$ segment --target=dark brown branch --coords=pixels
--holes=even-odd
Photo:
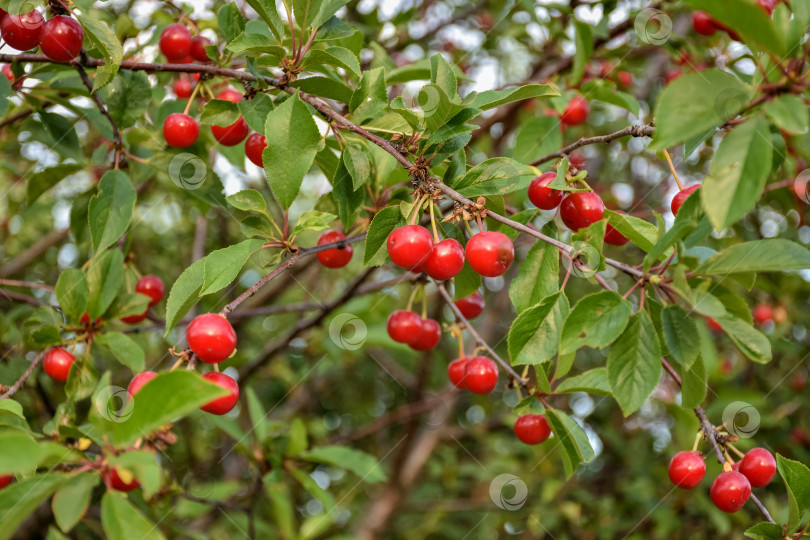
[[[0,399],[6,399],[11,397],[23,386],[25,382],[45,357],[53,348],[49,347],[44,350],[31,362],[29,366],[20,378],[4,393],[0,395]]]
[[[627,136],[640,137],[651,136],[654,132],[654,127],[651,125],[632,125],[618,131],[607,135],[582,138],[575,142],[564,147],[560,151],[553,152],[534,161],[530,165],[535,166],[539,165],[550,160],[564,156],[577,149],[588,145],[600,143],[609,143],[614,140]]]

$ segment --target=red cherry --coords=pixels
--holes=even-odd
[[[769,17],[773,12],[776,6],[780,0],[757,0],[757,3],[768,13]]]
[[[710,317],[707,317],[706,320],[707,326],[708,324],[709,329],[716,333],[719,333],[723,331],[722,327],[717,321]]]
[[[90,324],[90,320],[89,315],[86,311],[80,319],[80,322],[85,325]],[[97,317],[94,322],[93,324],[97,324],[96,325],[100,323],[101,319],[100,317]]]
[[[702,457],[697,452],[687,451],[682,451],[673,456],[668,467],[668,474],[671,482],[681,489],[692,489],[699,485],[706,473],[706,465]]]
[[[424,271],[432,278],[438,281],[443,281],[454,277],[461,272],[464,266],[464,249],[458,241],[452,238],[448,238],[433,245],[432,249],[427,259],[424,264]]]
[[[43,25],[44,17],[37,11],[31,11],[31,12],[19,15],[8,14],[0,22],[0,33],[7,44],[14,49],[21,51],[26,51],[35,48],[39,43],[41,30]]]
[[[387,247],[388,253],[393,262],[399,266],[406,269],[413,269],[423,263],[425,263],[430,255],[433,245],[432,237],[426,228],[417,225],[408,225],[398,228],[391,232],[387,240]]]
[[[552,189],[547,187],[556,177],[556,173],[552,172],[547,172],[533,179],[528,188],[528,196],[530,201],[539,208],[545,210],[551,210],[557,208],[565,195],[563,191]]]
[[[459,389],[466,389],[467,385],[465,377],[465,369],[469,358],[464,357],[453,360],[448,366],[448,376],[452,384]]]
[[[714,34],[718,29],[710,15],[703,11],[695,11],[692,15],[692,21],[694,30],[701,35],[710,36]]]
[[[586,121],[589,113],[589,105],[587,100],[581,96],[576,96],[571,99],[561,116],[561,122],[566,125],[571,126],[580,125]]]
[[[115,468],[105,468],[102,472],[102,477],[106,485],[113,490],[124,492],[129,492],[140,487],[140,483],[133,477],[129,483],[124,482]]]
[[[468,242],[465,251],[467,260],[472,268],[479,274],[486,277],[496,277],[505,273],[510,266],[514,258],[514,246],[512,242],[505,234],[498,232],[481,232],[472,236]]]
[[[192,78],[182,75],[175,80],[173,86],[173,90],[177,98],[189,98],[193,92],[194,82],[190,79]]]
[[[629,239],[623,235],[617,230],[609,224],[607,224],[606,229],[604,240],[606,243],[617,246],[622,246],[629,242]],[[616,213],[623,214],[627,214],[624,212],[617,209]]]
[[[245,151],[246,155],[250,161],[259,167],[263,167],[263,160],[262,153],[265,147],[267,147],[267,141],[265,136],[258,133],[252,133],[247,139],[245,143]]]
[[[407,344],[416,340],[421,332],[422,328],[422,319],[416,312],[399,310],[393,312],[389,317],[387,323],[387,330],[389,335],[394,341]]]
[[[526,444],[531,445],[539,444],[547,440],[551,433],[550,427],[544,415],[530,414],[526,414],[518,418],[514,425],[514,431],[519,440]]]
[[[42,26],[39,38],[39,44],[43,53],[51,59],[60,62],[68,62],[80,54],[84,35],[81,24],[76,20],[67,16],[61,15],[50,18]]]
[[[579,170],[583,170],[586,164],[586,160],[585,155],[578,151],[573,151],[569,156],[569,163],[574,167]]]
[[[70,369],[76,358],[65,349],[57,347],[49,351],[44,359],[43,366],[45,373],[54,380],[60,382],[65,382],[68,378]]]
[[[134,325],[139,323],[143,321],[147,318],[148,312],[148,306],[147,310],[140,314],[131,315],[127,316],[121,318],[121,321],[125,323],[130,325]]]
[[[236,346],[236,335],[234,329],[225,317],[215,313],[205,313],[194,318],[188,326],[186,332],[186,338],[189,346],[194,353],[202,361],[209,364],[218,363],[230,357]]]
[[[155,378],[158,374],[152,371],[146,371],[136,375],[129,384],[127,388],[128,393],[133,396],[137,394],[145,384]]]
[[[175,23],[167,26],[161,33],[159,40],[159,47],[161,51],[171,63],[184,63],[183,60],[190,56],[192,43],[191,35],[188,29],[181,24]]]
[[[15,476],[11,475],[0,475],[0,489],[4,488],[5,487],[9,484],[11,483]]]
[[[774,317],[774,313],[773,309],[770,305],[766,304],[760,304],[755,306],[752,313],[754,321],[760,326],[765,324],[769,321],[772,321]]]
[[[485,302],[483,295],[478,291],[476,291],[468,296],[455,301],[454,303],[458,308],[461,313],[468,321],[476,318],[484,312]]]
[[[630,88],[633,84],[633,76],[630,72],[626,71],[619,71],[617,77],[619,85],[625,88]]]
[[[565,225],[573,231],[577,231],[603,219],[604,213],[604,205],[602,200],[599,195],[593,192],[574,192],[565,197],[560,206],[560,216]]]
[[[231,88],[226,88],[221,91],[216,95],[216,99],[230,101],[233,103],[237,103],[242,100],[244,96],[239,92],[235,89]]]
[[[486,357],[479,356],[469,359],[465,367],[464,377],[468,389],[475,394],[489,394],[496,387],[498,376],[498,368],[494,361]]]
[[[671,208],[673,215],[677,215],[680,208],[687,198],[701,186],[701,184],[696,184],[678,192],[673,198],[671,204]]]
[[[740,461],[739,472],[745,476],[753,487],[763,487],[769,484],[775,475],[777,470],[777,465],[773,455],[766,449],[757,447],[747,452],[742,460]]]
[[[421,328],[415,339],[407,344],[413,349],[419,351],[429,351],[436,347],[440,340],[441,336],[441,328],[438,322],[432,319],[424,319],[420,321],[421,323]]]
[[[720,473],[713,483],[710,489],[710,496],[714,504],[721,510],[728,513],[733,513],[741,509],[751,494],[751,486],[748,479],[741,473],[733,471],[729,471]]]
[[[13,82],[15,78],[15,77],[11,69],[11,68],[10,64],[2,64],[2,68],[0,68],[0,71],[1,69],[3,76],[4,74],[9,81],[9,82]]]
[[[196,120],[188,115],[181,113],[172,113],[166,119],[163,126],[163,134],[166,141],[171,147],[184,148],[193,145],[196,141],[199,135],[199,125]]]
[[[241,115],[238,120],[229,126],[211,126],[211,131],[215,139],[224,146],[235,146],[245,139],[249,132],[249,126]]]
[[[322,265],[328,268],[340,268],[346,266],[351,260],[353,252],[353,248],[349,243],[342,247],[337,247],[316,253],[318,259]],[[331,244],[345,239],[347,237],[342,232],[336,231],[327,231],[321,235],[316,245]]]
[[[152,275],[144,275],[137,281],[135,288],[135,292],[143,294],[151,298],[149,302],[149,307],[156,305],[163,298],[164,292],[164,285],[162,281],[159,277]]]
[[[205,46],[212,45],[209,39],[199,35],[194,37],[191,39],[190,54],[194,59],[200,62],[210,62],[211,60],[205,50]]]
[[[665,72],[664,77],[665,82],[668,84],[680,77],[683,73],[681,69],[677,68],[673,68]]]
[[[202,410],[216,415],[223,415],[231,411],[235,406],[238,401],[239,395],[239,386],[235,380],[226,374],[218,372],[208,372],[202,375],[207,380],[229,391],[228,395],[213,400],[201,407]]]

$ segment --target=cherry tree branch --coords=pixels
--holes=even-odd
[[[8,388],[6,392],[0,395],[0,399],[5,399],[10,398],[23,386],[25,382],[45,357],[53,348],[49,347],[40,352],[38,356],[33,360],[23,374],[12,386]]]
[[[556,158],[562,157],[577,149],[588,145],[600,143],[609,143],[615,140],[626,136],[641,137],[651,136],[654,132],[654,127],[651,125],[630,125],[623,129],[613,133],[606,135],[582,138],[564,147],[560,150],[544,156],[532,162],[530,165],[535,166]]]
[[[0,278],[0,286],[19,287],[45,290],[50,292],[54,292],[54,288],[52,286],[42,283],[26,281],[13,280],[5,279]]]
[[[115,152],[114,161],[114,165],[116,169],[118,168],[120,156],[123,149],[121,135],[118,126],[110,114],[97,92],[93,92],[93,84],[90,80],[86,72],[80,63],[74,63],[76,69],[83,83],[88,90],[90,96],[94,101],[101,114],[107,118],[112,128],[114,139]],[[82,57],[86,59],[86,53],[82,50]]]

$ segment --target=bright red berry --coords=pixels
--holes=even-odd
[[[687,198],[701,186],[701,184],[696,184],[678,192],[673,198],[671,204],[671,208],[673,215],[677,215],[680,208]]]
[[[560,205],[560,216],[565,225],[573,231],[577,231],[601,220],[604,216],[604,205],[600,196],[593,192],[574,192],[567,195]]]
[[[230,87],[222,90],[216,95],[216,99],[230,101],[233,103],[237,103],[243,99],[243,95],[235,89]]]
[[[145,371],[138,374],[132,379],[127,388],[128,393],[133,396],[137,394],[145,384],[155,378],[158,374],[152,371]]]
[[[193,92],[194,83],[191,78],[183,75],[174,80],[173,86],[173,90],[176,96],[177,97],[182,99],[190,97]]]
[[[464,357],[453,360],[448,366],[448,376],[452,384],[459,389],[466,389],[467,385],[465,377],[465,369],[469,358]]]
[[[148,306],[146,311],[141,314],[137,314],[126,316],[121,318],[121,321],[126,324],[133,325],[137,324],[143,321],[147,318],[148,312]]]
[[[231,411],[235,406],[238,401],[239,395],[239,387],[236,381],[226,374],[219,372],[208,372],[202,375],[207,380],[229,391],[228,395],[213,400],[201,407],[202,410],[216,415],[223,415]]]
[[[455,277],[463,269],[465,260],[464,255],[464,249],[458,241],[451,238],[449,238],[434,244],[428,257],[424,264],[424,271],[432,278],[438,281],[443,281]]]
[[[163,134],[166,141],[171,147],[184,148],[192,145],[196,142],[199,135],[199,125],[196,120],[188,115],[181,113],[172,113],[165,119],[163,127]]]
[[[102,477],[106,485],[117,491],[125,492],[129,492],[140,487],[140,483],[133,477],[130,482],[124,482],[115,468],[109,467],[102,470]]]
[[[9,82],[13,82],[15,78],[15,77],[11,69],[11,65],[9,64],[2,64],[2,68],[0,68],[0,71],[1,69],[3,76],[4,74],[9,81]]]
[[[569,164],[579,170],[583,170],[586,164],[586,160],[585,155],[578,151],[573,151],[569,156]]]
[[[265,136],[258,133],[252,133],[247,139],[245,143],[245,151],[246,155],[250,161],[259,167],[263,167],[263,161],[262,152],[267,146],[267,141]]]
[[[709,329],[716,333],[719,333],[723,331],[722,326],[714,319],[710,317],[707,317],[706,320],[707,326],[708,324]]]
[[[184,60],[190,56],[192,43],[191,35],[188,29],[181,24],[175,23],[167,26],[161,33],[159,40],[159,47],[161,51],[171,63],[185,63]]]
[[[193,37],[191,40],[190,55],[196,60],[200,62],[210,62],[211,60],[205,50],[205,46],[212,45],[209,39],[199,35]]]
[[[483,296],[480,291],[476,291],[468,296],[455,301],[454,303],[458,308],[461,313],[468,321],[476,318],[483,313],[485,306],[485,301]]]
[[[39,39],[39,44],[43,53],[51,59],[60,62],[68,62],[80,54],[84,35],[81,24],[76,20],[67,16],[61,15],[50,18],[42,26]]]
[[[619,85],[625,88],[630,88],[633,84],[633,76],[630,72],[626,71],[619,71],[617,77]]]
[[[552,189],[547,187],[556,177],[556,173],[552,172],[547,172],[533,179],[528,188],[528,196],[530,201],[539,208],[545,210],[551,210],[558,207],[565,194],[563,191]]]
[[[526,414],[518,418],[514,425],[514,431],[519,440],[526,444],[531,445],[539,444],[547,440],[551,433],[550,427],[544,415],[530,414]]]
[[[235,146],[245,139],[249,132],[249,126],[241,115],[238,120],[229,126],[211,126],[211,131],[215,139],[224,146]]]
[[[751,494],[751,486],[749,480],[741,473],[733,471],[721,472],[714,481],[710,489],[710,496],[714,504],[721,510],[728,513],[734,513],[741,509]]]
[[[438,322],[432,319],[422,319],[420,331],[414,340],[408,343],[409,347],[418,351],[429,351],[436,347],[440,340],[441,336],[441,328]]]
[[[770,305],[766,304],[760,304],[755,306],[752,313],[754,321],[759,325],[763,325],[770,321],[772,321],[774,317],[774,310]]]
[[[188,326],[186,332],[186,338],[189,346],[193,352],[201,361],[211,364],[218,363],[230,357],[236,346],[236,335],[234,329],[224,316],[214,313],[207,313],[195,317]]]
[[[671,482],[681,489],[692,489],[699,485],[706,473],[706,465],[704,460],[697,452],[687,451],[682,451],[673,456],[669,464],[668,473]]]
[[[470,266],[479,274],[486,277],[497,277],[506,272],[514,259],[514,246],[512,242],[505,234],[498,232],[481,232],[472,236],[467,244],[465,253]]]
[[[714,34],[718,29],[710,15],[703,11],[695,11],[692,15],[692,21],[694,30],[701,35],[710,36]]]
[[[589,105],[587,100],[581,96],[576,96],[571,99],[561,116],[562,123],[569,126],[575,126],[584,123],[587,119],[589,112]]]
[[[39,43],[41,30],[43,25],[44,17],[37,11],[31,11],[31,12],[19,15],[9,14],[0,21],[0,33],[7,44],[14,49],[21,51],[26,51],[35,48]]]
[[[479,356],[469,359],[465,367],[464,378],[468,389],[475,394],[489,394],[496,387],[498,376],[498,368],[494,361],[486,357]]]
[[[162,281],[159,277],[152,275],[144,275],[137,281],[135,288],[135,292],[145,295],[150,297],[149,306],[150,308],[160,302],[164,294],[164,285]]]
[[[684,74],[681,69],[677,68],[673,68],[666,71],[664,75],[664,81],[668,84],[680,77]]]
[[[410,311],[399,310],[393,312],[389,317],[387,323],[387,331],[392,340],[401,343],[409,344],[417,339],[422,329],[422,319],[417,313]]]
[[[777,465],[773,455],[768,450],[758,447],[748,451],[740,462],[739,472],[745,476],[753,487],[763,487],[769,484],[775,475],[777,470]]]
[[[15,476],[11,475],[0,475],[0,489],[4,488],[5,487],[9,484],[11,483]]]
[[[431,252],[433,245],[433,241],[431,236],[427,229],[418,225],[407,225],[399,228],[392,231],[387,240],[387,251],[392,261],[399,266],[406,269],[413,269],[426,262]]]
[[[604,242],[612,245],[619,246],[624,245],[629,242],[629,239],[623,235],[616,229],[609,224],[607,224],[605,233]],[[624,212],[617,209],[616,213],[623,214],[627,214]]]
[[[44,359],[43,366],[45,373],[54,380],[60,382],[64,382],[68,379],[69,371],[75,360],[75,357],[65,349],[57,347],[49,351]]]
[[[350,262],[353,252],[353,248],[349,243],[344,246],[332,248],[327,250],[318,252],[316,255],[321,264],[328,268],[340,268],[345,266]],[[346,236],[342,232],[336,231],[327,231],[320,236],[317,245],[331,244],[340,241],[345,240]]]

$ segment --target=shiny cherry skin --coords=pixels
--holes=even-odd
[[[429,351],[436,347],[441,338],[441,328],[438,322],[432,319],[422,319],[420,331],[416,338],[412,341],[408,343],[408,346],[417,351]]]
[[[584,123],[587,119],[589,112],[589,103],[583,96],[575,96],[570,101],[561,116],[561,122],[568,126],[575,126]]]
[[[528,188],[528,196],[530,201],[537,207],[544,210],[551,210],[557,208],[562,200],[565,193],[559,190],[551,189],[547,187],[556,177],[556,173],[552,172],[547,172],[533,179]]]
[[[160,302],[164,295],[164,285],[162,281],[159,277],[152,275],[144,275],[137,281],[135,288],[135,292],[146,295],[146,296],[150,297],[149,306],[150,308]]]
[[[243,95],[235,89],[230,87],[221,91],[216,95],[216,99],[219,99],[229,101],[233,103],[237,103],[243,99]]]
[[[8,485],[13,481],[14,477],[13,475],[0,475],[0,490]]]
[[[250,130],[248,124],[241,115],[238,120],[229,126],[211,126],[211,131],[215,139],[224,146],[235,146],[244,140],[247,136]]]
[[[351,260],[353,253],[353,248],[349,243],[342,247],[337,247],[316,253],[316,255],[321,264],[328,268],[341,268],[347,265]],[[321,235],[316,245],[331,244],[345,239],[347,237],[342,232],[336,231],[327,231]]]
[[[714,481],[710,489],[710,496],[716,507],[725,512],[730,513],[736,512],[742,508],[750,496],[751,492],[751,485],[748,479],[741,472],[729,471],[727,472],[721,472]]]
[[[77,56],[81,50],[84,35],[82,26],[77,20],[67,16],[61,15],[50,18],[42,25],[39,42],[42,52],[51,59],[58,62],[68,62]]]
[[[465,367],[465,372],[464,377],[468,389],[475,394],[483,395],[491,393],[494,389],[497,383],[498,375],[498,368],[494,361],[486,357],[479,356],[469,359]]]
[[[724,332],[723,331],[723,329],[721,325],[714,319],[710,317],[707,317],[706,320],[707,325],[709,329],[716,333]]]
[[[401,343],[408,344],[416,340],[421,332],[422,328],[422,319],[417,313],[410,311],[399,310],[393,312],[389,317],[387,323],[387,331],[392,340]]]
[[[41,31],[43,26],[44,18],[38,11],[35,10],[28,13],[17,15],[9,14],[1,19],[0,24],[0,33],[7,44],[14,49],[21,51],[26,51],[35,48],[39,43]]]
[[[208,372],[202,375],[207,380],[227,390],[229,394],[211,401],[201,407],[201,410],[217,415],[224,415],[231,411],[235,406],[238,401],[239,395],[239,387],[236,381],[226,374],[219,372]]]
[[[442,281],[453,278],[460,273],[464,266],[464,249],[458,241],[452,238],[448,238],[433,245],[432,249],[427,259],[424,264],[424,271],[432,278],[438,281]]]
[[[431,236],[427,229],[418,225],[407,225],[398,228],[391,232],[387,240],[387,251],[392,261],[397,265],[406,269],[414,269],[426,262],[431,252],[433,245],[433,241]]]
[[[263,167],[263,161],[262,152],[267,146],[267,141],[265,136],[259,133],[252,133],[247,139],[245,143],[245,153],[249,160],[258,167]]]
[[[165,119],[163,127],[163,134],[166,141],[170,146],[178,148],[184,148],[193,145],[198,139],[200,129],[197,121],[190,116],[182,113],[172,113]]]
[[[452,384],[459,389],[466,389],[467,387],[465,376],[465,369],[469,358],[463,357],[453,360],[448,366],[448,376]]]
[[[574,192],[565,197],[560,206],[560,216],[564,224],[573,231],[577,231],[601,220],[604,216],[604,204],[600,196],[593,192]]]
[[[43,368],[46,374],[55,381],[64,382],[68,379],[69,372],[71,367],[75,361],[75,356],[63,348],[57,347],[49,351],[46,356],[43,363]]]
[[[140,487],[140,483],[133,477],[129,483],[125,482],[120,476],[116,469],[112,467],[108,467],[102,470],[102,477],[106,485],[111,489],[123,492],[130,492]]]
[[[519,440],[524,443],[530,445],[534,445],[539,444],[547,440],[551,434],[551,429],[544,415],[531,414],[527,414],[519,417],[514,425],[514,431]]]
[[[205,51],[205,46],[212,45],[209,39],[199,35],[194,37],[191,39],[190,54],[194,60],[205,63],[211,61],[211,59]]]
[[[609,224],[607,224],[605,233],[604,242],[611,245],[620,246],[627,244],[629,241],[629,239],[623,235],[617,230]],[[627,214],[624,212],[617,209],[616,213],[623,214]]]
[[[468,296],[455,301],[454,303],[462,314],[467,320],[475,319],[483,313],[485,306],[485,301],[481,291],[476,291]]]
[[[236,335],[234,329],[225,317],[215,313],[207,313],[195,317],[186,329],[186,338],[189,346],[196,356],[202,361],[209,364],[219,363],[231,356],[236,346]]]
[[[126,324],[133,325],[137,324],[143,321],[147,318],[148,314],[148,309],[141,314],[138,314],[126,316],[121,318],[121,321]]]
[[[692,489],[698,486],[704,477],[706,472],[706,464],[702,457],[697,452],[683,451],[674,455],[669,464],[668,473],[671,482],[678,487],[684,489]]]
[[[579,170],[584,170],[586,164],[586,160],[585,155],[578,151],[573,151],[569,156],[569,163],[574,167]]]
[[[498,232],[481,232],[472,236],[467,244],[465,252],[467,260],[472,268],[479,274],[486,277],[497,277],[506,272],[514,259],[514,246],[512,242],[505,234]]]
[[[773,455],[768,450],[758,447],[747,452],[744,457],[739,463],[739,472],[745,476],[752,487],[763,487],[769,484],[775,475],[777,470],[777,465]]]
[[[770,305],[766,304],[760,304],[755,306],[752,312],[753,318],[756,323],[761,326],[765,324],[769,321],[772,321],[774,317],[774,310]]]
[[[177,98],[185,99],[190,97],[193,92],[194,83],[190,77],[185,76],[181,76],[176,79],[173,84],[173,90]]]
[[[679,210],[682,205],[691,194],[700,188],[701,184],[697,184],[679,191],[673,198],[671,204],[671,208],[673,215],[677,215]]]
[[[128,393],[133,396],[137,394],[145,384],[155,378],[158,374],[152,371],[145,371],[138,374],[132,379],[127,388]]]
[[[692,13],[692,22],[694,30],[701,35],[708,36],[715,34],[718,28],[714,23],[714,21],[708,13],[699,10]]]
[[[161,33],[159,40],[159,47],[161,51],[171,63],[182,63],[191,54],[192,40],[189,30],[181,24],[175,23],[167,26]]]

